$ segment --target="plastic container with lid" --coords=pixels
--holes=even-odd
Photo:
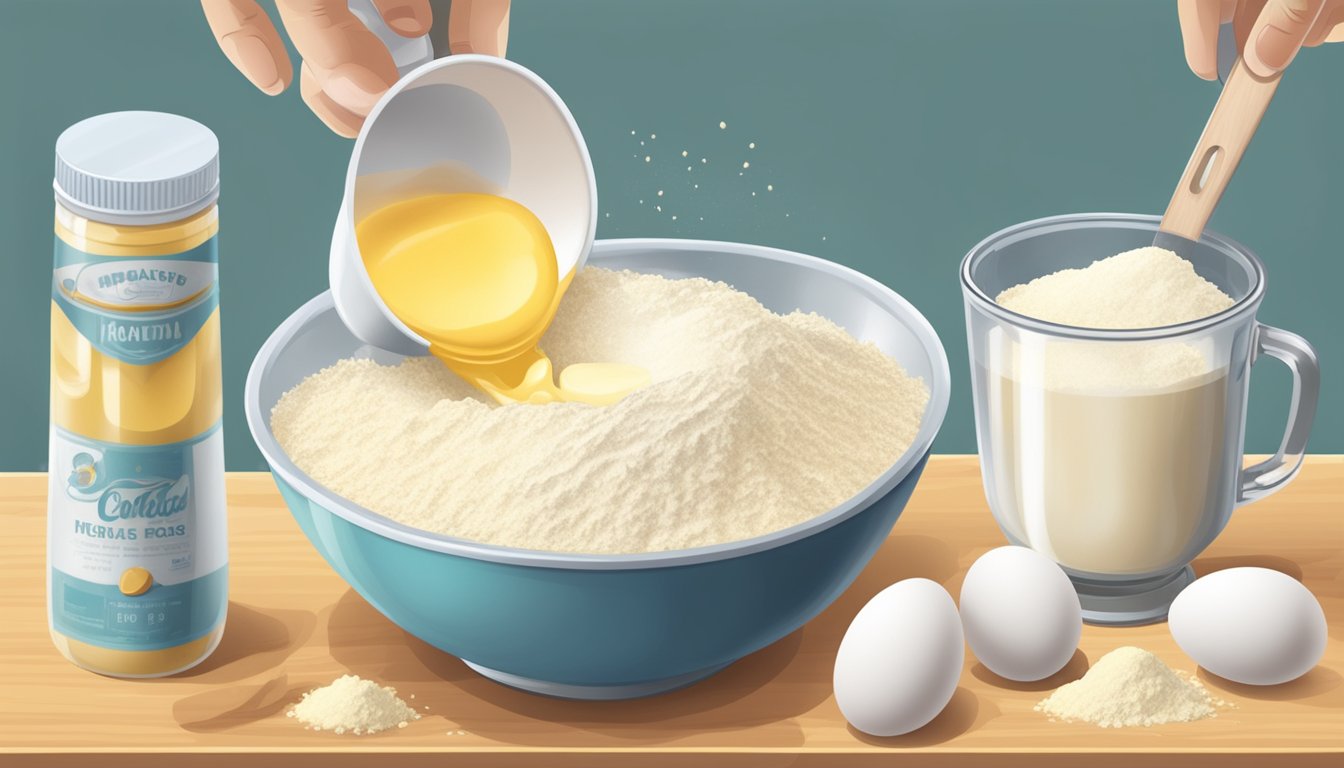
[[[48,513],[48,613],[53,642],[72,663],[99,673],[126,678],[171,675],[198,664],[214,650],[223,634],[227,604],[227,558],[217,264],[218,141],[208,128],[187,118],[158,112],[118,112],[87,118],[64,131],[56,142],[54,265],[51,316],[51,416]]]

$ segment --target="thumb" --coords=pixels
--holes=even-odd
[[[1248,44],[1243,54],[1243,59],[1252,72],[1262,77],[1271,77],[1282,71],[1293,59],[1302,45],[1325,4],[1325,0],[1270,0],[1257,19],[1250,35]]]

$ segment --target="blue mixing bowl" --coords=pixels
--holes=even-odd
[[[250,430],[300,528],[337,573],[383,615],[418,638],[461,659],[483,675],[512,686],[549,695],[590,699],[628,698],[667,691],[696,681],[796,630],[835,600],[852,582],[891,530],[918,480],[949,403],[949,371],[944,350],[927,320],[898,294],[862,274],[818,258],[751,245],[683,240],[614,240],[595,243],[589,265],[680,277],[698,276],[729,283],[779,313],[800,309],[828,317],[858,338],[875,344],[928,384],[932,394],[914,444],[864,490],[837,507],[807,522],[761,537],[709,547],[635,555],[564,554],[493,546],[409,528],[354,504],[318,484],[292,463],[270,433],[269,413],[282,394],[308,376],[346,357],[361,356],[392,364],[401,357],[361,344],[341,323],[328,292],[314,298],[283,322],[258,352],[246,381],[245,408]]]

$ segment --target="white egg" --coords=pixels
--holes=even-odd
[[[1015,681],[1036,681],[1056,673],[1067,664],[1077,648],[1082,630],[1081,606],[1075,590],[1065,573],[1055,562],[1026,547],[1006,546],[985,552],[968,570],[960,594],[960,612],[966,638],[975,656],[996,675]]]
[[[1255,567],[1237,567],[1211,573],[1187,586],[1172,603],[1167,621],[1174,640],[1188,656],[1209,672],[1232,681],[1256,685],[1273,685],[1296,679],[1314,667],[1323,655],[1327,640],[1327,622],[1319,602],[1302,583],[1278,571]]]
[[[933,719],[948,703],[957,687],[964,660],[964,638],[953,599],[937,582],[918,578],[900,581],[874,596],[856,615],[839,646],[834,673],[834,692],[842,714],[856,729],[875,736],[895,736],[918,729]]]

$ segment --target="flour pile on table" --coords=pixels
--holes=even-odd
[[[1125,646],[1111,651],[1096,662],[1080,680],[1065,684],[1034,708],[1056,720],[1089,722],[1104,727],[1150,726],[1176,722],[1187,722],[1216,716],[1216,702],[1196,679],[1177,674],[1153,654],[1137,647]]]
[[[287,716],[298,720],[310,729],[333,731],[337,734],[352,733],[356,735],[372,734],[392,728],[404,728],[412,721],[420,719],[419,715],[397,696],[395,689],[382,686],[354,675],[344,675],[328,685],[304,694],[302,700],[288,712]]]

